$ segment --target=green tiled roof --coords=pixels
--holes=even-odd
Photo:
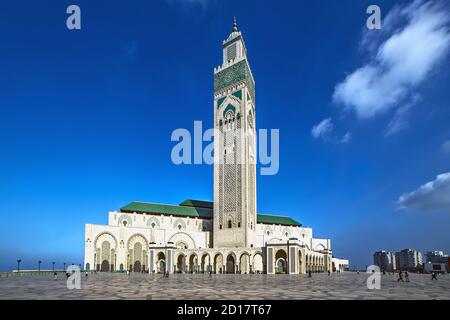
[[[180,202],[180,206],[184,206],[197,207],[204,208],[213,209],[213,202],[207,201],[195,200],[190,199],[186,200],[181,203]]]
[[[213,202],[187,199],[178,205],[171,205],[154,203],[144,202],[133,202],[119,209],[122,212],[126,212],[130,213],[134,212],[141,213],[147,213],[169,215],[188,217],[208,218],[211,219],[213,215]],[[257,223],[285,225],[292,226],[301,226],[300,223],[289,217],[264,214],[257,214]]]
[[[279,216],[264,214],[257,214],[257,223],[272,224],[288,225],[293,226],[301,226],[301,224],[293,219],[289,217],[285,216]]]
[[[212,218],[212,209],[197,207],[186,206],[170,205],[153,203],[143,202],[133,202],[125,206],[120,209],[121,212],[127,212],[150,213],[168,215],[184,216],[189,217]]]

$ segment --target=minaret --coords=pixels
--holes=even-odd
[[[223,42],[223,60],[222,65],[214,69],[214,126],[216,135],[214,141],[214,223],[213,243],[214,247],[251,247],[255,245],[256,209],[256,165],[255,100],[255,85],[252,73],[248,64],[246,47],[241,33],[238,29],[235,17],[231,34]]]

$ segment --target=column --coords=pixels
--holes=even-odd
[[[267,272],[268,274],[272,274],[274,273],[273,268],[273,248],[267,248]]]
[[[296,254],[296,248],[294,247],[290,247],[289,258],[289,273],[291,274],[295,274],[296,272],[295,273],[297,263]]]
[[[154,250],[151,250],[150,248],[149,253],[149,259],[148,264],[149,272],[152,273],[155,271],[154,264],[154,254],[155,254]]]

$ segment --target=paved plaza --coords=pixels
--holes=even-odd
[[[312,279],[305,275],[215,275],[210,276],[201,274],[174,274],[167,278],[152,274],[137,274],[99,273],[90,275],[86,278],[82,275],[81,290],[67,290],[65,276],[59,276],[58,280],[53,280],[51,274],[29,276],[0,278],[0,299],[150,299],[154,300],[165,299],[221,299],[225,300],[248,299],[349,299],[450,299],[450,277],[446,275],[438,276],[438,281],[432,281],[430,275],[423,275],[411,274],[409,283],[397,283],[395,275],[381,275],[381,290],[368,290],[366,284],[368,274],[348,272],[329,275],[325,274],[313,274]]]

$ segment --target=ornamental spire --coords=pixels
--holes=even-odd
[[[234,16],[233,31],[233,32],[237,32],[238,31],[237,27],[236,16]]]

